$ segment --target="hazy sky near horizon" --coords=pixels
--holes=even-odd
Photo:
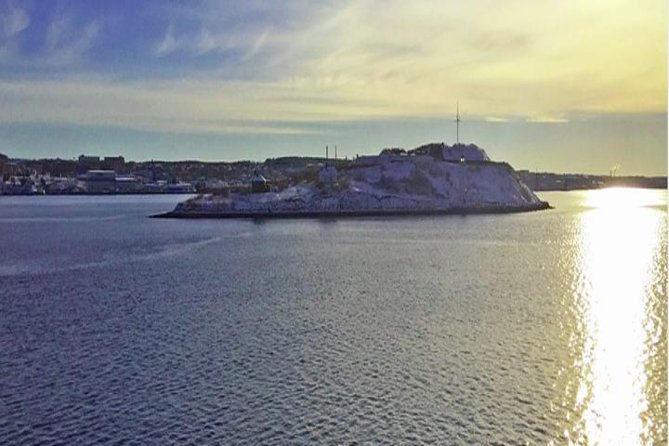
[[[549,171],[606,173],[616,164],[621,174],[667,174],[667,6],[665,0],[528,1],[524,0],[416,1],[178,1],[151,0],[79,1],[0,0],[0,151],[14,157],[73,157],[79,154],[122,155],[129,159],[197,159],[212,160],[259,159],[289,155],[323,155],[325,145],[337,144],[340,156],[377,152],[385,146],[412,147],[431,141],[455,142],[454,112],[458,100],[463,119],[461,141],[482,145],[493,159],[509,161],[514,167]]]

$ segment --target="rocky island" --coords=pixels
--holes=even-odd
[[[317,178],[288,186],[281,190],[273,190],[259,171],[251,181],[250,189],[220,194],[201,195],[178,204],[174,210],[154,217],[177,218],[253,218],[412,215],[499,213],[524,212],[550,208],[549,204],[541,200],[526,186],[508,163],[491,161],[484,150],[475,145],[430,143],[409,151],[401,149],[384,149],[379,155],[359,157],[336,168],[333,161],[320,166]]]

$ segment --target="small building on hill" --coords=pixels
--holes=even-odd
[[[78,162],[81,164],[88,164],[99,163],[100,161],[100,157],[98,156],[94,156],[81,154],[78,158]]]
[[[125,160],[123,156],[108,156],[104,158],[103,163],[104,167],[108,169],[112,169],[116,171],[122,171],[125,166]]]
[[[443,151],[443,158],[447,161],[491,161],[484,150],[474,144],[455,144],[452,146],[448,146],[444,144]]]
[[[256,170],[251,180],[251,193],[262,193],[270,191],[269,185],[267,181],[264,176],[263,176]]]
[[[411,155],[429,155],[435,159],[454,162],[469,161],[490,161],[485,151],[474,144],[462,144],[460,143],[450,146],[444,143],[428,143],[408,152]]]

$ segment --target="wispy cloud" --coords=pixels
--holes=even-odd
[[[155,52],[158,56],[162,56],[167,55],[171,53],[177,49],[177,44],[176,40],[174,36],[174,27],[172,23],[170,23],[166,30],[164,35],[162,39],[156,46]]]
[[[270,33],[270,29],[265,29],[255,40],[253,44],[244,55],[242,58],[243,61],[248,61],[254,57],[262,48],[267,38]]]
[[[213,51],[222,49],[224,45],[220,40],[219,36],[212,34],[206,27],[202,27],[195,36],[186,36],[182,37],[182,45],[199,56],[205,55]]]
[[[507,118],[498,117],[492,116],[488,116],[483,119],[487,122],[498,122],[500,123],[509,122],[509,119]]]
[[[49,65],[65,65],[74,63],[80,61],[87,51],[89,51],[97,38],[101,29],[99,22],[92,21],[82,26],[74,26],[71,20],[67,15],[55,17],[47,28],[44,49],[44,55],[41,59],[44,64]]]
[[[0,6],[0,57],[0,69],[3,65],[11,65],[15,74],[19,74],[20,70],[31,68],[80,66],[87,52],[93,47],[102,30],[101,19],[95,18],[84,21],[74,19],[74,15],[68,10],[55,9],[51,14],[36,9],[34,3],[32,10],[19,7],[16,2],[10,1]]]
[[[563,116],[550,116],[544,115],[542,116],[533,116],[526,119],[526,122],[535,123],[547,123],[556,124],[570,122],[567,118]]]
[[[299,115],[281,114],[275,107],[260,116],[253,111],[254,104],[244,102],[245,91],[249,86],[241,84],[216,89],[216,93],[212,95],[213,87],[210,83],[156,82],[125,84],[114,84],[101,79],[80,78],[76,80],[39,82],[35,81],[0,82],[0,96],[3,100],[3,105],[0,109],[0,123],[41,123],[116,127],[174,133],[215,133],[302,134],[313,133],[312,129],[301,127],[297,119]]]
[[[1,32],[0,36],[4,39],[10,38],[25,30],[30,24],[30,18],[27,12],[23,9],[14,1],[9,1],[6,5],[6,9],[3,13],[0,19],[0,26]]]
[[[16,54],[12,68],[28,62],[71,68],[75,75],[43,78],[33,74],[31,82],[6,82],[0,92],[1,101],[9,94],[24,118],[74,120],[64,92],[68,92],[82,122],[114,122],[120,125],[141,125],[179,129],[229,129],[242,123],[281,122],[294,129],[291,123],[365,119],[436,118],[450,116],[456,100],[472,115],[491,121],[565,122],[572,114],[650,112],[666,110],[666,38],[665,5],[659,0],[648,0],[645,8],[631,7],[622,0],[598,0],[568,7],[558,0],[540,4],[511,0],[503,9],[489,0],[458,2],[389,0],[381,4],[371,0],[317,2],[247,2],[203,0],[197,4],[150,2],[148,31],[117,28],[116,33],[128,32],[135,41],[104,35],[103,18],[94,14],[77,15],[72,11],[55,11],[44,25],[42,47],[31,55]],[[31,18],[13,3],[16,12],[3,19],[3,32],[25,33]],[[101,37],[112,39],[111,54],[98,55],[94,64],[87,57]],[[138,67],[151,66],[154,70],[142,81],[118,82]],[[87,80],[78,90],[70,89],[82,74]],[[11,113],[2,113],[0,122],[12,119]],[[92,94],[82,97],[76,91],[87,91]],[[125,63],[111,64],[121,58]]]
[[[28,13],[23,9],[14,1],[10,1],[5,4],[0,4],[0,63],[10,61],[17,50],[18,44],[17,38],[23,31],[27,29],[31,21]]]

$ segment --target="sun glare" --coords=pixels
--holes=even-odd
[[[653,190],[637,188],[614,187],[596,190],[588,191],[585,201],[587,207],[612,211],[618,209],[625,209],[666,205],[661,190]]]
[[[653,191],[617,188],[589,192],[587,201],[593,208],[582,215],[580,233],[580,265],[583,294],[579,296],[581,316],[585,342],[578,406],[582,409],[582,421],[585,432],[581,432],[577,443],[586,442],[592,444],[644,444],[648,429],[640,415],[648,408],[648,397],[645,393],[647,352],[650,341],[656,334],[648,323],[649,313],[649,289],[651,285],[653,260],[659,248],[662,212],[647,207],[663,204],[662,195]]]

